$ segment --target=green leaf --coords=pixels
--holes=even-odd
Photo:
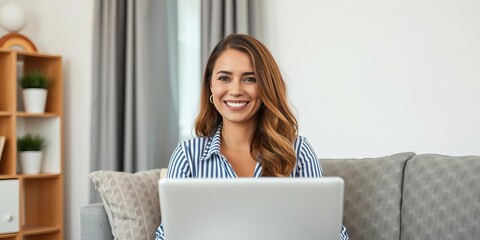
[[[41,151],[43,148],[45,144],[45,139],[38,135],[26,134],[26,135],[20,138],[18,138],[17,142],[17,146],[19,151]]]
[[[20,80],[20,85],[25,89],[32,88],[36,88],[47,89],[49,84],[49,81],[43,73],[37,70],[33,70],[33,71],[24,74],[24,75]]]

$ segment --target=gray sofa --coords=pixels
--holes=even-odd
[[[480,157],[474,156],[455,157],[430,154],[399,153],[391,156],[377,158],[359,159],[320,159],[325,176],[341,176],[345,181],[344,212],[344,223],[352,240],[371,239],[400,239],[404,240],[419,239],[480,239]],[[82,240],[99,239],[113,239],[107,216],[102,203],[97,203],[81,208],[81,228]]]

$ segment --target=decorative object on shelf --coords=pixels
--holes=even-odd
[[[21,34],[17,33],[11,33],[5,35],[1,38],[0,39],[0,49],[8,49],[16,51],[20,51],[24,52],[33,53],[37,52],[37,49],[33,42],[27,37]]]
[[[6,139],[6,137],[4,136],[0,136],[0,163],[2,159],[2,157],[3,149],[5,145]]]
[[[33,53],[37,52],[37,49],[34,43],[29,38],[22,34],[17,33],[25,27],[26,23],[26,14],[22,7],[15,3],[8,3],[3,5],[0,9],[0,24],[5,30],[11,32],[3,36],[0,40],[0,49],[8,49],[18,51]]]
[[[18,137],[17,144],[19,152],[22,173],[27,174],[36,174],[40,173],[42,158],[43,154],[42,150],[45,145],[45,139],[38,135],[27,134],[19,139]]]
[[[23,97],[25,112],[34,113],[44,113],[45,109],[47,94],[47,90],[49,81],[45,75],[39,71],[35,70],[25,74],[20,80],[20,84],[23,89]]]
[[[24,10],[20,5],[13,3],[6,3],[8,4],[4,4],[0,10],[0,23],[5,30],[12,32],[17,32],[21,30],[25,27],[26,23],[26,14]]]

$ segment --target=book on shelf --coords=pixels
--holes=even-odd
[[[6,138],[5,136],[0,136],[0,162],[1,162],[3,150],[5,144]]]

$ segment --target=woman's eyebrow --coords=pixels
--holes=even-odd
[[[222,74],[233,75],[233,73],[229,71],[221,70],[216,73],[217,74]],[[242,76],[251,75],[255,75],[255,72],[245,72],[241,74]]]
[[[219,70],[221,71],[219,71],[215,74],[222,74],[233,75],[233,73],[229,71]]]

